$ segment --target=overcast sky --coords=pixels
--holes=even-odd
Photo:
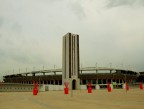
[[[100,67],[109,67],[109,66],[135,70],[136,71],[144,71],[144,8],[144,0],[0,0],[0,79],[2,79],[2,76],[7,74],[18,73],[20,68],[20,72],[25,72],[27,67],[28,72],[34,70],[32,69],[38,70],[43,68],[47,69],[54,68],[61,68],[62,64],[62,36],[69,32],[80,35],[80,62],[83,68],[88,66],[92,67],[96,65]]]

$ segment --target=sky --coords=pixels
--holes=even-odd
[[[2,76],[10,74],[22,73],[28,71],[45,69],[62,68],[62,37],[69,32],[79,35],[80,41],[80,63],[81,67],[110,67],[128,69],[133,70],[139,72],[144,70],[144,7],[144,0],[0,0],[0,80],[2,80]]]

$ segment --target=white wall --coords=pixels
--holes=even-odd
[[[34,85],[32,84],[23,84],[9,83],[4,83],[0,85],[0,92],[32,92],[33,90]],[[43,85],[39,85],[39,87],[38,85],[39,91],[44,91],[45,89]]]
[[[45,85],[46,88],[48,88],[48,91],[53,91],[64,90],[64,86],[62,85]]]
[[[97,83],[96,85],[96,89],[99,90],[100,88],[100,87]]]
[[[83,90],[87,90],[87,86],[85,85],[80,85],[80,89]]]

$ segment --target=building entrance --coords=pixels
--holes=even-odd
[[[72,89],[75,90],[76,88],[76,80],[72,80]]]

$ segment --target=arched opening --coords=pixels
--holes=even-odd
[[[72,89],[75,90],[76,88],[76,80],[73,80],[72,83]]]

